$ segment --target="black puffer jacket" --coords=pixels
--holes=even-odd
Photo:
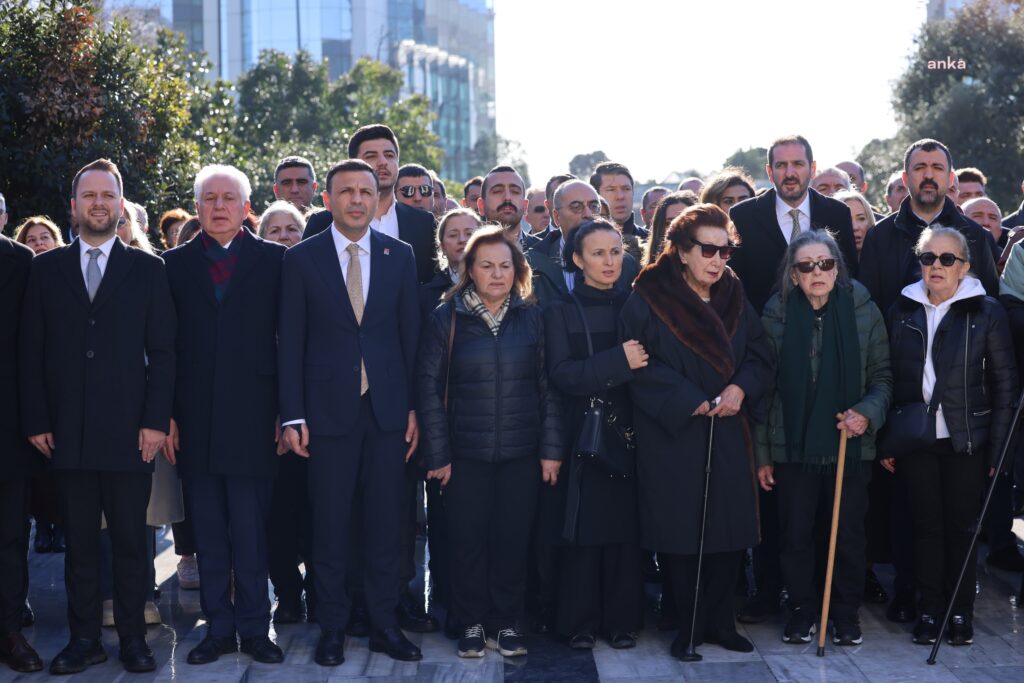
[[[420,429],[420,460],[429,469],[437,469],[461,458],[498,463],[525,457],[562,460],[563,443],[558,402],[548,382],[544,357],[544,328],[541,310],[514,296],[497,335],[493,335],[483,321],[466,309],[460,297],[435,309],[424,324],[417,366],[416,388]],[[452,306],[456,312],[456,325],[449,382],[447,415],[443,404]]]
[[[927,319],[923,305],[901,294],[888,315],[894,387],[894,406],[923,401],[922,384],[927,344],[932,343],[933,365],[938,375],[947,373],[940,405],[956,453],[985,453],[991,466],[996,463],[1012,417],[1012,404],[1016,397],[1018,382],[1014,350],[1006,312],[994,298],[979,295],[954,302],[938,326],[934,340],[927,339]],[[900,457],[900,453],[879,453],[880,457]]]

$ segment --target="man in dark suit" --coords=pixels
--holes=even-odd
[[[478,200],[478,212],[487,221],[503,226],[509,236],[517,240],[524,253],[540,243],[541,239],[522,230],[522,220],[528,204],[525,183],[522,177],[516,169],[510,166],[501,165],[491,169],[484,178],[481,187],[481,194]]]
[[[27,547],[28,543],[28,506],[31,477],[41,469],[41,458],[22,436],[19,422],[17,338],[23,295],[28,279],[33,256],[31,249],[0,235],[0,322],[0,407],[0,659],[17,672],[31,672],[41,670],[43,665],[39,656],[20,633],[27,595],[28,583]]]
[[[249,210],[250,183],[244,174],[234,167],[213,165],[201,170],[195,180],[195,207],[203,229],[196,238],[164,255],[178,322],[176,350],[179,362],[170,437],[164,450],[171,456],[177,451],[178,470],[189,493],[189,515],[195,531],[202,607],[208,626],[206,637],[187,655],[189,664],[206,664],[239,649],[235,634],[241,637],[241,651],[264,663],[282,663],[283,651],[268,637],[270,614],[266,527],[277,464],[277,318],[281,263],[286,247],[257,238],[241,225]],[[232,574],[235,582],[235,600],[230,597]]]
[[[795,236],[809,230],[826,229],[834,233],[850,274],[856,276],[858,259],[850,211],[843,202],[826,197],[808,187],[817,170],[810,145],[803,136],[795,135],[776,139],[769,148],[766,172],[775,187],[760,196],[751,198],[731,207],[730,216],[740,234],[742,246],[728,263],[742,281],[748,298],[759,314],[778,283],[778,268],[788,245]]]
[[[364,160],[375,170],[380,186],[380,200],[375,214],[370,223],[370,228],[411,245],[415,258],[416,275],[418,283],[423,284],[431,280],[435,271],[435,253],[434,216],[428,212],[416,209],[396,201],[395,194],[399,163],[399,144],[394,132],[387,126],[380,123],[360,127],[351,137],[348,144],[349,157]],[[303,239],[308,239],[330,227],[333,219],[328,205],[324,210],[313,214],[307,222]]]
[[[147,553],[146,515],[154,463],[169,429],[175,369],[174,343],[176,324],[163,261],[143,251],[123,245],[114,232],[124,208],[121,177],[115,164],[102,158],[83,167],[72,181],[72,205],[81,236],[70,244],[36,257],[24,299],[20,334],[22,421],[32,444],[49,459],[56,478],[66,535],[65,578],[71,641],[51,662],[51,674],[71,674],[107,659],[100,640],[102,610],[99,568],[99,538],[101,514],[105,515],[113,549],[113,609],[120,642],[120,658],[128,672],[153,671],[156,663],[145,639],[144,609],[151,556]]]
[[[335,165],[327,175],[324,202],[333,215],[333,228],[290,249],[285,256],[281,286],[279,340],[280,404],[285,446],[309,460],[309,481],[313,518],[313,560],[321,635],[314,661],[327,667],[343,663],[343,641],[352,603],[345,587],[348,542],[354,501],[360,492],[365,543],[364,585],[371,625],[369,648],[408,662],[422,658],[420,650],[406,639],[397,622],[400,514],[405,464],[415,449],[419,435],[410,390],[420,322],[417,287],[411,247],[369,227],[379,201],[379,183],[371,165],[353,158]]]

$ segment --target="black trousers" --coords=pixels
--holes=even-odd
[[[1004,550],[1008,548],[1016,549],[1017,539],[1012,529],[1014,519],[1012,498],[1013,488],[1012,471],[1003,471],[998,477],[984,522],[984,530],[987,536],[990,552]],[[1007,457],[1013,456],[1012,451]]]
[[[762,490],[759,493],[759,513],[761,537],[761,543],[753,549],[753,573],[756,591],[776,605],[783,585],[779,556],[781,551],[779,519],[779,506],[777,492],[766,492]]]
[[[180,556],[191,555],[196,555],[196,546],[195,535],[189,511],[191,507],[191,494],[187,487],[187,483],[182,481],[182,491],[183,505],[185,516],[181,522],[173,523],[172,526],[175,553]]]
[[[450,569],[450,555],[451,551],[447,518],[447,496],[442,494],[440,483],[436,480],[429,480],[426,485],[428,528],[429,568],[432,584],[431,588],[432,604],[449,605],[452,591]]]
[[[146,512],[150,496],[152,477],[151,473],[132,473],[83,470],[55,471],[66,538],[65,582],[68,599],[68,618],[72,639],[100,639],[102,604],[99,568],[101,514],[105,515],[113,552],[113,608],[117,631],[121,639],[145,636],[144,608],[147,595],[152,586],[147,584],[152,559],[147,551]]]
[[[553,620],[557,613],[557,602],[559,598],[562,545],[560,530],[563,522],[565,505],[564,498],[556,488],[541,486],[537,497],[536,514],[530,540],[528,581],[530,585],[530,594],[531,610],[535,611],[538,619],[545,621]]]
[[[0,634],[20,632],[22,617],[28,590],[28,569],[27,554],[29,531],[27,522],[31,480],[19,477],[0,481]]]
[[[399,583],[400,592],[404,594],[411,593],[410,585],[416,575],[415,555],[416,545],[417,513],[417,489],[423,486],[422,469],[406,463],[403,474],[403,485],[401,497],[400,526],[399,540],[400,544]],[[422,593],[419,600],[422,604]]]
[[[192,493],[190,514],[196,536],[201,606],[208,623],[210,635],[220,638],[233,638],[236,632],[243,638],[266,635],[269,627],[270,611],[268,588],[266,526],[273,486],[272,479],[240,476],[197,475],[189,478],[187,484]],[[230,593],[231,574],[234,572],[235,597],[232,604]]]
[[[277,599],[295,606],[300,602],[304,589],[308,603],[315,603],[315,592],[313,586],[312,553],[312,522],[308,482],[308,463],[306,459],[289,451],[280,457],[278,472],[274,485],[267,530],[269,576]],[[305,563],[306,574],[304,578],[298,567],[300,557]]]
[[[627,543],[587,546],[571,545],[564,548],[561,554],[561,567],[556,626],[558,633],[567,637],[583,633],[597,633],[618,634],[641,631],[642,627],[643,607],[643,580],[641,551],[637,543]]]
[[[976,549],[971,555],[960,591],[955,597],[951,594],[969,546],[972,528],[980,511],[982,494],[987,477],[988,462],[980,455],[955,454],[949,439],[941,439],[935,446],[897,459],[896,472],[906,480],[913,528],[917,583],[920,591],[920,610],[940,618],[952,597],[955,614],[972,615],[975,594],[976,572]]]
[[[308,483],[313,516],[313,565],[319,618],[322,630],[344,630],[350,616],[351,598],[346,589],[347,553],[357,487],[362,491],[362,516],[365,541],[364,587],[372,626],[381,629],[397,626],[395,613],[398,597],[400,512],[405,450],[404,431],[388,432],[381,430],[373,413],[369,393],[362,398],[354,430],[343,437],[311,435],[309,447]]]
[[[720,636],[735,633],[734,593],[742,551],[704,554],[701,575],[700,598],[696,606],[697,612],[695,642],[702,642],[706,636]],[[667,580],[671,581],[679,619],[679,639],[685,642],[689,640],[694,608],[698,555],[665,554],[669,559]]]
[[[816,611],[820,605],[821,585],[824,580],[835,488],[835,472],[809,472],[801,464],[780,464],[774,468],[779,509],[781,547],[780,560],[782,574],[791,606]],[[837,619],[855,619],[863,600],[866,561],[865,550],[865,524],[871,463],[849,462],[846,467],[841,500],[831,598],[831,615]]]
[[[452,475],[446,490],[448,519],[452,552],[453,610],[458,623],[468,625],[483,624],[488,632],[515,625],[523,614],[530,533],[541,476],[539,461],[533,458],[520,458],[512,461],[493,463],[471,460],[458,460],[452,464]]]

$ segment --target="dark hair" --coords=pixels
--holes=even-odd
[[[81,176],[87,172],[97,170],[109,173],[116,178],[119,193],[123,195],[123,184],[121,175],[117,166],[111,160],[104,158],[100,158],[83,166],[75,175],[72,182],[71,193],[72,198],[76,197],[77,193],[77,189]]]
[[[175,246],[168,243],[167,237],[170,227],[177,222],[190,220],[191,216],[188,212],[180,208],[174,208],[161,215],[159,222],[159,232],[162,240],[166,249]]]
[[[397,155],[399,152],[399,143],[392,129],[386,125],[382,124],[370,124],[359,128],[350,138],[348,144],[348,154],[350,158],[358,158],[359,147],[365,142],[377,139],[385,139],[390,141],[394,146]]]
[[[198,234],[202,229],[198,218],[192,217],[184,223],[179,231],[176,243],[176,247],[188,242]]]
[[[983,187],[988,185],[988,179],[982,171],[973,167],[966,167],[957,170],[956,175],[960,183],[967,182],[975,182],[980,183]]]
[[[532,296],[532,271],[517,240],[510,237],[502,226],[488,225],[478,229],[470,238],[463,253],[462,270],[463,275],[458,282],[443,295],[442,300],[447,302],[462,294],[472,283],[470,273],[475,262],[477,250],[482,246],[494,244],[504,244],[508,246],[511,252],[514,269],[513,291],[517,292],[522,299],[530,300]]]
[[[671,192],[663,197],[658,203],[652,216],[648,239],[644,246],[643,265],[655,262],[661,251],[668,226],[666,218],[668,209],[672,206],[682,204],[688,207],[695,206],[699,202],[696,194],[689,190]]]
[[[371,166],[363,160],[352,158],[337,163],[331,167],[326,176],[325,185],[327,192],[331,193],[331,182],[334,175],[341,172],[350,172],[357,171],[369,173],[373,178],[379,193],[379,179]]]
[[[571,231],[564,245],[562,256],[565,271],[572,273],[580,271],[571,257],[574,253],[582,257],[583,251],[583,244],[587,236],[599,231],[611,231],[621,238],[621,233],[611,221],[602,217],[595,217],[585,221]]]
[[[706,227],[722,229],[727,232],[729,243],[735,245],[740,244],[740,237],[728,214],[715,204],[699,203],[686,209],[673,220],[666,233],[664,249],[659,257],[659,261],[663,258],[677,258],[677,253],[688,251],[695,246],[696,232],[700,227]]]
[[[314,168],[311,162],[300,156],[287,156],[280,161],[277,166],[274,173],[274,180],[276,184],[279,173],[283,170],[289,168],[294,168],[299,167],[307,169],[311,180],[315,183],[316,179]]]
[[[651,187],[643,193],[641,200],[641,207],[646,210],[649,196],[656,192],[660,192],[669,193],[670,191],[667,187],[656,185]]]
[[[562,184],[571,180],[577,179],[577,177],[569,172],[552,176],[547,182],[545,186],[545,198],[550,209],[553,205],[553,195],[557,188]]]
[[[426,168],[418,164],[410,163],[400,167],[396,178],[419,177],[426,176],[432,180],[430,173]]]
[[[606,161],[598,164],[595,168],[589,180],[590,184],[596,191],[600,192],[600,186],[604,175],[624,175],[629,178],[631,186],[635,188],[635,182],[632,175],[626,166],[620,163],[611,161]]]
[[[469,180],[463,185],[464,199],[468,198],[469,190],[475,185],[480,185],[482,186],[484,179],[482,176],[475,176]]]
[[[725,191],[732,187],[743,186],[750,192],[750,197],[754,196],[755,190],[753,178],[742,168],[733,166],[725,168],[710,179],[701,192],[700,199],[701,203],[709,203],[718,204]]]
[[[813,163],[813,155],[811,147],[807,139],[800,135],[789,135],[777,138],[772,142],[768,150],[767,157],[769,167],[773,166],[774,160],[774,149],[780,145],[799,144],[803,146],[805,150],[808,164]]]
[[[428,173],[433,183],[436,183],[439,187],[441,195],[443,198],[447,199],[447,189],[443,181],[437,173],[433,170],[429,170]]]
[[[916,141],[907,148],[904,159],[904,170],[909,172],[909,164],[912,153],[918,150],[929,152],[940,150],[945,154],[950,171],[953,166],[950,151],[943,143],[933,139],[925,138]]]
[[[486,192],[488,178],[492,175],[498,173],[514,173],[522,178],[517,169],[509,165],[498,165],[489,170],[482,180],[481,190],[481,194]],[[522,182],[524,193],[526,189],[525,181]]]

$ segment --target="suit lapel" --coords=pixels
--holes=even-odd
[[[335,230],[332,224],[322,232],[312,238],[311,241],[316,241],[315,246],[312,252],[313,259],[327,285],[328,296],[333,300],[338,301],[341,308],[350,320],[355,323],[355,315],[349,300],[344,278],[341,270],[339,256],[335,249],[335,242],[331,231]]]
[[[81,266],[81,248],[77,237],[70,245],[62,248],[63,252],[60,257],[61,270],[66,278],[70,289],[87,309],[91,306]]]
[[[112,246],[106,267],[97,292],[92,304],[93,310],[98,310],[110,297],[130,270],[136,256],[132,250],[125,248],[119,239],[115,239]]]
[[[0,289],[14,273],[13,263],[14,264],[15,251],[14,247],[5,236],[0,242]]]
[[[782,229],[779,223],[776,211],[776,191],[772,189],[762,195],[758,201],[761,203],[760,210],[762,214],[762,220],[764,224],[770,240],[778,247],[784,251],[789,245],[782,233]]]
[[[389,279],[391,258],[390,249],[385,247],[383,238],[376,231],[370,230],[370,281],[367,288],[367,297],[364,308],[364,319],[369,306],[381,297],[373,295],[378,288],[374,288],[374,283],[384,283]]]
[[[204,253],[202,239],[192,239],[185,247],[188,260],[194,281],[212,306],[217,309],[218,304]]]
[[[245,278],[259,261],[260,251],[258,242],[259,238],[249,233],[244,226],[241,230],[247,233],[242,235],[239,256],[223,299],[225,302],[236,291],[244,289],[243,284]]]

